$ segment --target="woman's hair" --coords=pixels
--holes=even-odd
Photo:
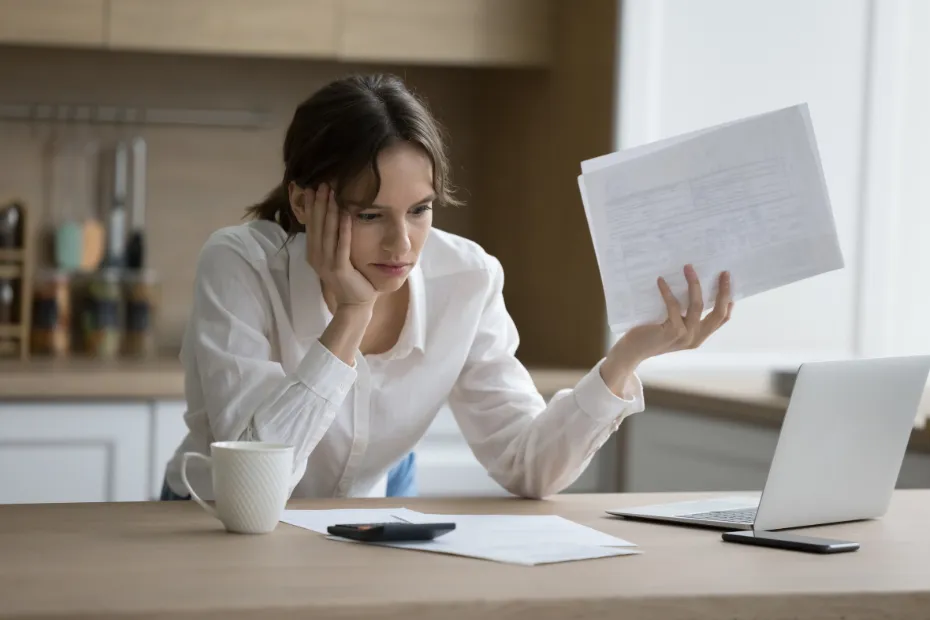
[[[282,183],[270,192],[263,201],[247,209],[247,218],[276,221],[289,236],[304,231],[304,226],[295,219],[289,201],[288,186],[293,180],[299,187],[316,189],[323,181],[336,187],[338,201],[342,197],[339,193],[363,173],[370,172],[374,182],[365,201],[372,202],[380,189],[380,176],[377,166],[377,157],[383,149],[399,142],[406,142],[420,147],[432,161],[433,182],[437,205],[458,205],[449,176],[449,166],[441,129],[423,102],[396,76],[380,75],[351,76],[329,83],[297,107],[285,138],[283,150],[285,168]]]

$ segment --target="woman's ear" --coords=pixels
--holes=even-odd
[[[308,190],[301,188],[296,182],[292,181],[288,183],[288,196],[291,210],[295,218],[300,224],[305,225],[308,214],[307,208],[308,202]]]

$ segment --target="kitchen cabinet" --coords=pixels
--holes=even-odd
[[[105,501],[138,501],[148,499],[149,479],[149,442],[150,408],[144,403],[94,403],[13,402],[0,404],[0,503],[86,502]]]
[[[114,49],[134,49],[160,51],[250,55],[298,56],[303,57],[331,57],[335,55],[338,32],[337,9],[340,3],[334,0],[181,0],[110,0],[108,45]]]
[[[624,452],[620,456],[624,463],[621,487],[622,492],[707,491],[750,491],[763,489],[778,438],[779,428],[720,419],[686,411],[647,406],[646,410],[631,417],[624,422],[626,437]],[[930,454],[909,450],[905,455],[897,482],[897,488],[930,488]]]
[[[542,0],[390,0],[345,0],[342,4],[343,29],[339,51],[340,60],[440,63],[474,65],[545,65],[549,59],[550,25],[550,2]]]
[[[549,62],[552,19],[550,0],[263,0],[85,0],[0,0],[0,42],[59,45],[81,45],[112,49],[194,54],[312,58],[347,61],[480,66],[544,66]]]
[[[184,420],[184,414],[186,410],[186,403],[182,400],[172,400],[170,401],[154,401],[152,411],[152,451],[149,494],[152,499],[159,499],[163,482],[165,469],[167,464],[186,435],[188,430]]]
[[[78,46],[102,46],[105,42],[105,0],[0,0],[0,43]]]

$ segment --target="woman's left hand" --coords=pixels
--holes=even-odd
[[[701,284],[693,267],[689,265],[683,270],[688,284],[689,305],[684,313],[663,277],[658,279],[658,287],[666,305],[668,315],[665,322],[636,326],[624,334],[611,349],[601,367],[601,374],[607,384],[615,393],[620,394],[627,379],[639,364],[652,357],[675,351],[697,348],[730,319],[733,306],[729,275],[726,271],[720,276],[717,296],[712,311],[702,319],[704,308]]]

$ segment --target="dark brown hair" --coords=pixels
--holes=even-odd
[[[270,192],[263,201],[247,209],[247,218],[276,221],[289,236],[304,231],[304,226],[295,219],[289,202],[288,187],[292,181],[301,187],[314,189],[324,182],[332,184],[337,189],[337,201],[342,197],[338,193],[364,172],[370,172],[374,181],[367,201],[372,202],[380,189],[380,177],[376,162],[379,153],[385,148],[402,141],[421,147],[431,160],[433,169],[433,182],[437,205],[458,205],[449,176],[449,166],[441,129],[424,102],[408,89],[401,79],[392,75],[377,74],[373,75],[354,75],[331,82],[298,106],[286,134],[283,150],[285,168],[282,183]]]

